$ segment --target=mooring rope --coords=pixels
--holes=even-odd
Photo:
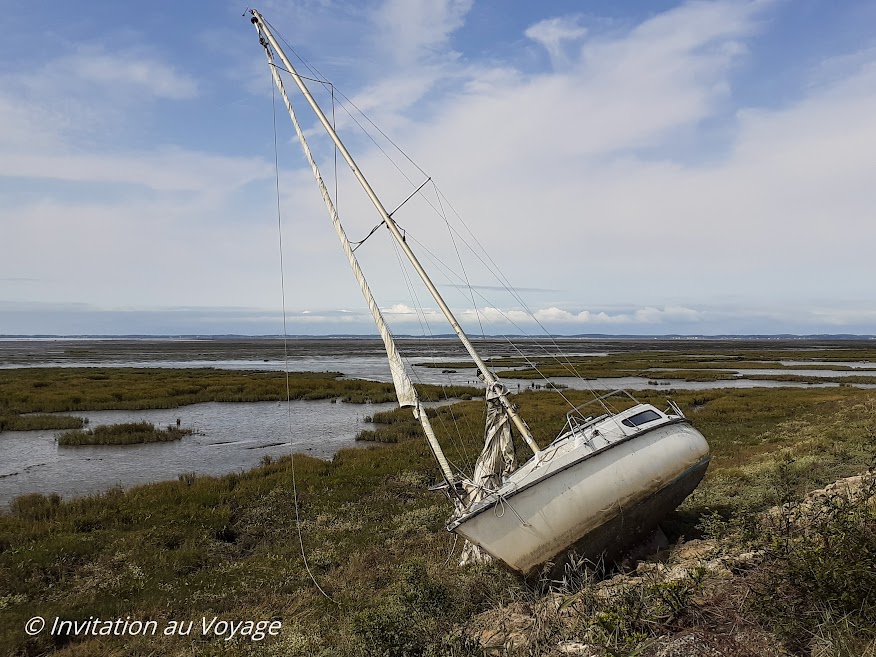
[[[295,468],[295,456],[292,445],[293,435],[292,423],[291,392],[288,357],[288,339],[283,248],[282,217],[279,178],[279,162],[276,114],[276,103],[275,86],[272,78],[271,84],[272,96],[272,114],[275,169],[275,183],[280,270],[283,323],[284,368],[286,391],[287,423],[288,423],[293,500],[295,512],[295,521],[300,552],[306,571],[317,590],[327,599],[339,606],[341,605],[325,592],[316,579],[310,567],[306,554],[301,526],[300,509]],[[270,59],[270,52],[266,49]]]

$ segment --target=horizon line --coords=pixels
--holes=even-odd
[[[473,340],[518,338],[523,339],[548,338],[569,339],[714,339],[855,339],[867,340],[876,339],[876,334],[830,333],[797,334],[793,333],[741,333],[685,334],[674,333],[660,334],[626,334],[584,333],[574,334],[543,333],[539,334],[488,334],[468,337]],[[34,333],[32,334],[0,334],[1,340],[20,339],[63,339],[67,338],[86,339],[150,339],[168,338],[179,339],[183,338],[196,339],[235,338],[265,339],[300,338],[316,339],[325,338],[382,339],[378,333],[275,334],[207,333],[160,333],[100,334],[94,333],[64,334]],[[458,339],[454,333],[423,335],[397,333],[394,337],[400,339],[443,340]]]

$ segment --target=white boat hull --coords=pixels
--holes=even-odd
[[[567,413],[567,431],[542,451],[505,390],[477,352],[407,242],[404,234],[377,196],[337,134],[333,126],[278,43],[269,25],[255,9],[250,12],[277,88],[285,104],[335,230],[386,347],[399,405],[413,408],[444,476],[447,491],[463,510],[447,526],[515,570],[524,574],[575,545],[586,555],[596,556],[631,540],[655,524],[664,513],[676,507],[701,479],[708,464],[708,447],[703,436],[684,421],[680,409],[673,404],[674,415],[659,412],[648,404],[638,404],[615,414],[605,402],[606,394]],[[359,265],[286,92],[273,57],[275,52],[368,196],[388,230],[440,308],[481,373],[487,386],[487,402],[496,404],[537,456],[507,477],[497,490],[490,489],[511,467],[512,459],[496,458],[472,480],[457,480],[443,452],[403,365],[391,335]],[[584,408],[596,402],[606,412],[595,419],[584,415]],[[488,434],[483,456],[495,456],[496,444]],[[497,421],[492,437],[503,431]]]
[[[594,559],[605,553],[616,554],[655,528],[660,519],[673,510],[694,490],[706,471],[709,460],[709,449],[705,437],[686,422],[677,421],[650,429],[594,452],[580,454],[574,446],[555,445],[545,450],[539,463],[517,480],[512,479],[465,515],[451,519],[447,528],[461,535],[515,571],[526,575],[540,565],[573,548],[584,556]]]

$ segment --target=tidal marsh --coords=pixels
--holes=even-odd
[[[802,349],[785,342],[785,348],[765,350],[759,345],[689,341],[668,348],[667,342],[656,341],[652,349],[647,350],[640,344],[628,345],[619,340],[614,346],[620,349],[605,355],[581,356],[554,356],[547,354],[535,354],[528,358],[514,357],[490,358],[489,364],[507,377],[518,379],[532,379],[573,376],[588,379],[636,376],[657,380],[670,379],[689,381],[719,381],[737,378],[737,370],[749,379],[812,383],[827,383],[876,384],[876,348],[864,348],[865,341],[853,347],[844,347],[835,343],[820,349]],[[861,373],[854,376],[814,376],[797,374],[796,370],[824,370]],[[465,368],[471,365],[463,361],[441,361],[417,364],[426,368]],[[863,362],[865,367],[855,368],[845,365],[823,365],[822,361],[837,362]],[[776,374],[747,374],[745,370],[778,369]],[[807,363],[793,366],[789,362],[799,361]],[[680,348],[689,353],[679,353]],[[624,351],[627,346],[635,347]]]
[[[21,655],[53,654],[75,657],[92,654],[394,656],[482,655],[471,631],[479,614],[518,605],[524,608],[555,605],[556,592],[545,594],[490,564],[462,570],[454,564],[461,546],[442,527],[450,509],[444,496],[427,488],[438,479],[432,458],[408,409],[375,416],[377,448],[342,449],[330,462],[301,456],[281,458],[245,473],[217,477],[195,476],[68,501],[55,496],[34,495],[18,498],[0,518],[0,651]],[[666,395],[672,397],[709,440],[714,458],[702,485],[664,525],[671,540],[691,539],[743,526],[767,507],[800,499],[806,491],[868,468],[876,451],[876,392],[849,387],[648,391],[635,396],[663,407]],[[841,636],[847,645],[862,646],[876,633],[876,602],[855,587],[855,610],[841,605],[847,579],[831,576],[843,568],[836,555],[852,561],[861,553],[872,564],[876,521],[864,510],[839,510],[838,524],[827,526],[809,542],[780,544],[778,533],[746,538],[769,560],[738,584],[744,594],[734,598],[747,627],[773,635],[790,654],[808,654],[815,636]],[[579,626],[560,623],[555,612],[530,630],[529,654],[550,654],[560,640],[579,640],[590,618],[574,600],[593,602],[586,610],[604,632],[590,636],[612,655],[645,654],[654,638],[704,626],[736,623],[726,600],[695,578],[649,588],[626,602],[581,593],[561,611],[581,614]],[[98,637],[53,642],[47,637],[27,638],[22,626],[34,613],[65,618],[197,618],[203,615],[282,619],[282,635],[259,646],[241,641]],[[479,452],[484,420],[483,404],[474,399],[429,411],[452,463],[470,465]],[[48,398],[35,397],[31,378],[18,377],[10,388],[15,409],[43,410],[41,404],[80,408],[87,403],[138,403],[137,399],[110,400],[100,378],[79,388],[84,377],[111,372],[86,370],[71,374]],[[568,405],[553,392],[529,391],[513,396],[537,439],[544,444],[562,427]],[[168,394],[159,374],[118,374],[132,391],[142,384],[148,399],[172,402],[205,394],[250,395],[250,384]],[[794,583],[812,565],[819,565],[812,586],[779,587],[777,582]],[[332,600],[320,595],[305,567],[298,542],[298,528],[312,574]],[[186,376],[212,378],[216,371],[189,372],[168,377],[182,387]],[[347,382],[315,377],[314,388],[327,391]],[[574,405],[590,399],[589,392],[569,390],[563,393]],[[581,575],[581,591],[592,591],[594,574]],[[365,395],[381,388],[366,387],[345,392]],[[755,592],[773,590],[777,597],[768,600]]]
[[[59,446],[112,445],[128,445],[179,440],[183,437],[192,433],[191,429],[173,426],[162,428],[157,427],[149,422],[134,422],[100,426],[93,429],[71,431],[59,435],[57,441]]]
[[[0,522],[0,644],[10,651],[98,654],[122,648],[117,639],[91,638],[66,647],[26,638],[20,628],[36,609],[66,618],[129,615],[165,619],[208,612],[236,616],[260,614],[284,620],[284,631],[270,649],[288,654],[358,655],[363,654],[461,654],[457,631],[473,614],[532,595],[523,583],[491,565],[463,570],[446,561],[460,548],[441,527],[449,510],[443,497],[426,489],[436,479],[431,455],[419,437],[388,444],[379,449],[346,449],[329,462],[300,456],[282,459],[241,475],[188,478],[70,501],[36,495],[19,499]],[[781,500],[778,474],[791,468],[793,495],[867,466],[872,456],[876,434],[873,392],[846,389],[709,391],[672,395],[710,440],[715,458],[704,483],[670,520],[670,537],[695,536],[701,518],[717,511],[727,522]],[[435,423],[453,462],[468,463],[477,455],[483,418],[481,404],[466,402],[433,411],[444,416]],[[563,423],[564,405],[550,392],[518,394],[517,398],[537,437],[551,434]],[[257,647],[238,642],[232,646],[168,639],[156,644],[133,638],[124,640],[124,652],[159,650],[164,654],[215,654],[230,647],[237,654],[257,654]],[[306,574],[298,547],[293,490],[293,466],[305,549],[318,582],[340,606],[321,597]],[[404,425],[404,410],[386,428]]]
[[[204,402],[251,402],[297,400],[337,399],[351,403],[393,401],[396,395],[391,384],[343,378],[339,372],[293,372],[286,375],[280,372],[233,371],[210,369],[122,368],[28,368],[24,369],[0,369],[0,422],[5,430],[44,428],[55,429],[80,428],[82,420],[71,416],[29,414],[64,413],[91,410],[174,408]],[[450,398],[468,398],[477,393],[476,389],[463,386],[425,386],[418,388],[423,401],[438,401]]]

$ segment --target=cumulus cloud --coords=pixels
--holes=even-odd
[[[703,312],[683,307],[666,307],[662,308],[646,307],[619,313],[583,310],[574,312],[555,307],[538,309],[533,312],[517,309],[505,309],[489,306],[476,308],[462,308],[454,311],[460,320],[473,325],[479,318],[496,325],[520,324],[533,324],[538,323],[554,325],[563,324],[648,324],[656,326],[667,323],[690,323],[700,321],[703,316]],[[443,317],[436,309],[417,310],[404,304],[397,304],[383,311],[385,315],[393,317],[397,322],[414,321],[424,316],[435,321]]]
[[[525,35],[545,48],[555,66],[567,64],[568,60],[565,50],[566,42],[579,40],[587,34],[588,30],[583,24],[580,15],[570,17],[559,17],[546,19],[532,25],[526,29]]]

